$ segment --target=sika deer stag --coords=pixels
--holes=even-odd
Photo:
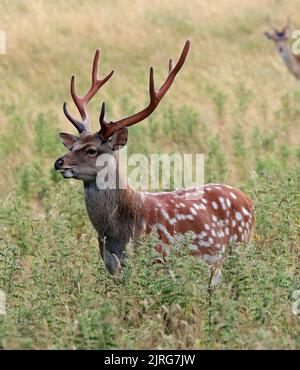
[[[300,80],[300,55],[295,55],[292,50],[289,44],[290,36],[290,22],[288,18],[286,26],[280,31],[275,28],[270,24],[272,32],[265,32],[264,35],[275,43],[277,49],[283,61],[290,73],[292,73],[296,79]]]
[[[123,183],[127,180],[117,181],[116,189],[100,189],[96,182],[97,172],[97,158],[103,154],[115,156],[118,150],[126,145],[128,133],[127,127],[135,124],[145,119],[153,112],[169,89],[185,61],[190,47],[191,42],[187,41],[176,65],[170,59],[168,76],[159,90],[155,91],[153,69],[150,68],[149,90],[150,100],[148,107],[133,115],[110,123],[105,121],[105,104],[103,103],[100,115],[100,130],[94,133],[90,132],[88,126],[89,120],[87,112],[87,104],[101,87],[105,83],[111,78],[113,71],[101,80],[97,78],[98,70],[99,50],[96,51],[92,72],[92,85],[84,97],[80,97],[76,94],[74,75],[71,80],[71,94],[81,116],[81,122],[75,119],[69,114],[65,102],[64,112],[69,121],[75,126],[79,133],[79,137],[65,133],[60,133],[60,138],[65,146],[69,149],[68,153],[56,161],[54,167],[65,178],[75,178],[83,181],[84,187],[86,208],[91,222],[98,233],[100,252],[108,271],[113,274],[119,271],[124,264],[125,250],[126,246],[130,241],[137,242],[143,233],[150,233],[153,229],[157,232],[161,243],[156,247],[164,259],[168,254],[168,245],[178,233],[192,232],[194,245],[191,249],[191,254],[200,256],[212,267],[213,277],[213,283],[218,281],[220,276],[220,264],[227,245],[231,242],[248,242],[252,232],[254,220],[254,211],[252,202],[244,193],[227,185],[210,184],[190,189],[160,193],[138,192],[129,187],[121,188],[118,184]],[[191,197],[194,193],[200,195],[195,198]],[[115,169],[120,177],[118,165]]]

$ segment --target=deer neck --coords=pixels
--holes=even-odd
[[[286,66],[291,73],[295,75],[296,78],[300,78],[300,66],[299,62],[296,57],[292,51],[291,47],[286,43],[281,52],[279,52]]]
[[[95,180],[94,182],[84,183],[85,201],[89,218],[101,239],[105,237],[112,240],[117,240],[124,245],[128,243],[131,239],[136,240],[141,232],[142,216],[142,200],[140,194],[129,187],[122,189],[118,187],[115,189],[99,189]]]

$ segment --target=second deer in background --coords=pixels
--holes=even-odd
[[[288,70],[293,74],[296,79],[300,80],[300,55],[294,54],[289,42],[290,38],[290,20],[288,19],[286,24],[281,31],[275,28],[270,24],[272,31],[270,32],[263,32],[266,37],[274,42],[280,55],[284,62]]]

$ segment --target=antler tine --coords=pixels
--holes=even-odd
[[[89,117],[88,118],[87,107],[88,103],[93,97],[101,87],[103,85],[110,79],[114,72],[112,71],[105,77],[102,80],[98,79],[98,70],[100,51],[101,50],[97,49],[94,57],[92,71],[92,80],[90,88],[86,94],[82,98],[76,93],[75,76],[73,75],[71,79],[70,91],[74,102],[79,112],[82,119],[82,123],[78,121],[71,116],[67,110],[66,103],[64,105],[64,112],[69,121],[75,126],[80,134],[84,131],[88,131]]]
[[[287,16],[287,19],[286,24],[284,28],[284,30],[289,30],[290,28],[291,23],[291,19],[290,16]]]
[[[170,72],[168,77],[159,90],[157,94],[160,100],[168,90],[173,82],[177,74],[183,65],[186,59],[190,46],[190,42],[191,41],[187,40],[184,47],[179,59],[177,63],[174,68]]]
[[[104,125],[107,125],[107,121],[106,123],[105,120],[104,121],[106,106],[104,101],[102,104],[102,105],[100,114],[99,119],[100,126],[101,128],[106,126]]]
[[[272,25],[269,15],[267,18],[267,22],[270,27],[273,31],[277,33],[279,31]]]
[[[65,101],[63,105],[63,110],[65,115],[70,122],[75,126],[79,133],[83,133],[81,132],[86,131],[86,128],[84,124],[78,121],[72,117],[69,113],[67,109],[67,104]]]
[[[190,46],[190,42],[191,41],[187,40],[178,61],[174,68],[172,60],[169,61],[169,72],[167,78],[158,91],[155,91],[154,80],[154,76],[153,67],[150,68],[149,81],[149,89],[150,101],[147,107],[135,114],[131,116],[125,118],[118,121],[112,122],[109,124],[104,124],[104,115],[102,118],[102,109],[101,114],[102,120],[101,129],[99,135],[106,140],[116,131],[123,127],[128,127],[137,123],[143,120],[149,116],[153,112],[160,102],[163,97],[167,92],[171,86],[177,74],[182,67],[186,59]]]
[[[173,65],[173,61],[171,58],[169,61],[169,74],[170,74],[174,67]]]
[[[156,94],[154,80],[154,72],[153,67],[150,67],[149,80],[149,88],[150,102],[149,106],[150,105],[154,102],[156,98]]]

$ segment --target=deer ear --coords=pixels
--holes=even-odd
[[[128,136],[128,129],[125,127],[123,127],[115,132],[112,136],[110,140],[113,150],[117,150],[121,148],[126,145]]]
[[[72,149],[74,145],[79,139],[75,136],[71,134],[65,133],[59,133],[59,137],[63,144],[70,150]]]
[[[274,40],[274,36],[269,32],[264,32],[264,34],[268,39],[273,40]]]

